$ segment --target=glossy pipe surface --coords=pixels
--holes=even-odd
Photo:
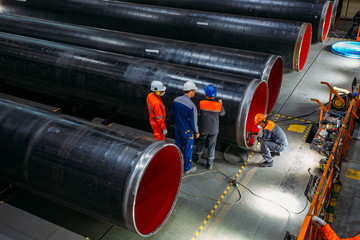
[[[305,63],[311,40],[311,25],[307,23],[239,16],[198,11],[145,5],[121,2],[89,0],[66,0],[60,1],[50,0],[29,0],[25,1],[9,0],[3,0],[1,4],[1,12],[33,17],[110,29],[160,37],[194,42],[232,48],[266,53],[282,56],[285,67],[300,71]]]
[[[311,23],[313,28],[313,41],[318,41],[322,42],[325,40],[329,30],[332,12],[332,2],[328,1],[300,0],[170,0],[122,0],[128,2],[146,4],[179,8],[198,10],[213,12],[233,14],[268,18],[281,19]]]
[[[135,232],[142,236],[150,236],[160,229],[172,212],[179,194],[183,169],[182,155],[175,145],[145,137],[131,132],[120,130],[115,131],[105,126],[96,125],[74,117],[59,114],[42,110],[6,100],[0,98],[0,178],[11,182],[44,197]]]
[[[0,14],[0,31],[26,36],[75,45],[139,57],[196,67],[235,74],[259,79],[267,81],[269,88],[269,97],[267,113],[270,113],[276,101],[281,86],[283,73],[282,58],[278,56],[255,52],[220,47],[153,37],[122,32],[117,32],[108,30],[57,23],[39,19],[20,16],[4,14]]]
[[[4,83],[21,88],[46,94],[60,98],[70,99],[74,102],[104,110],[117,111],[144,121],[148,121],[148,113],[146,103],[146,97],[150,90],[150,85],[153,80],[162,81],[167,88],[166,95],[162,98],[168,112],[174,98],[183,94],[182,88],[184,83],[189,80],[194,81],[199,89],[194,99],[195,104],[206,97],[203,88],[209,84],[213,84],[217,89],[219,98],[223,100],[228,113],[222,120],[220,128],[219,139],[247,148],[252,146],[253,142],[246,142],[246,132],[258,130],[253,121],[255,114],[266,111],[268,96],[268,89],[265,81],[246,77],[192,68],[122,55],[113,54],[36,39],[5,33],[0,33],[0,73]]]

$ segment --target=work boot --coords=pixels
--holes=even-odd
[[[207,164],[207,169],[212,170],[213,166],[213,164]]]
[[[279,152],[271,152],[271,157],[279,156],[282,154]]]
[[[273,166],[273,162],[269,162],[266,161],[262,162],[258,165],[261,167],[272,167]]]
[[[199,159],[199,156],[196,154],[194,154],[191,161],[194,163],[198,163]]]
[[[189,170],[184,172],[185,174],[189,174],[196,171],[197,168],[196,165],[193,164],[191,169],[189,169]]]

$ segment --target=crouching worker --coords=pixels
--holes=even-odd
[[[284,151],[287,147],[288,143],[286,136],[283,130],[276,124],[273,121],[267,120],[267,118],[264,114],[260,113],[255,116],[254,122],[258,126],[260,130],[261,128],[263,133],[262,137],[258,136],[257,139],[260,143],[260,147],[261,153],[264,159],[264,161],[258,166],[263,167],[273,167],[273,159],[272,157],[276,156],[280,156],[280,153]]]

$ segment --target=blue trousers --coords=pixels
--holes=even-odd
[[[273,160],[271,156],[271,152],[280,152],[284,151],[286,147],[285,145],[281,145],[276,143],[272,141],[266,141],[262,140],[261,143],[260,147],[261,153],[265,161],[266,160],[268,162],[272,162]]]
[[[192,156],[192,150],[194,142],[194,139],[193,134],[191,130],[184,131],[184,130],[175,129],[175,143],[179,149],[180,149],[183,154],[184,166],[184,171],[188,171],[192,168],[192,164],[191,160]]]

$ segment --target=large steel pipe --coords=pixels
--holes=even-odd
[[[223,13],[243,15],[267,18],[281,19],[305,22],[311,22],[313,29],[313,41],[324,41],[328,35],[332,13],[332,1],[320,1],[314,2],[314,0],[232,0],[170,0],[124,0],[122,1],[137,3],[155,5],[189,9]]]
[[[257,79],[193,68],[126,56],[113,54],[36,39],[5,33],[0,33],[0,75],[4,83],[21,88],[39,92],[61,98],[69,98],[73,101],[105,110],[117,111],[144,121],[148,122],[148,115],[146,103],[146,96],[149,92],[149,86],[153,80],[161,80],[167,87],[166,94],[163,98],[165,106],[169,111],[174,98],[183,94],[182,88],[184,83],[189,80],[193,80],[200,89],[196,95],[194,100],[195,104],[206,95],[202,89],[207,85],[211,84],[216,85],[218,92],[218,97],[222,99],[227,110],[227,116],[222,119],[219,138],[246,148],[252,146],[253,142],[246,142],[246,132],[258,130],[253,121],[255,115],[260,112],[264,113],[267,107],[268,91],[266,82]]]
[[[48,112],[6,100],[0,98],[0,178],[9,181],[44,197],[74,208],[85,213],[128,229],[144,236],[150,236],[160,229],[171,213],[175,205],[179,193],[183,169],[182,156],[178,148],[172,144],[151,139],[131,132],[119,130],[116,131],[69,116]]]
[[[267,53],[282,56],[285,67],[300,71],[305,64],[311,41],[311,24],[307,23],[249,17],[170,8],[112,1],[82,0],[65,0],[61,1],[37,0],[18,1],[14,0],[3,0],[1,4],[2,12],[60,21],[116,30],[194,42],[233,48]]]
[[[0,31],[37,38],[76,45],[133,56],[179,64],[235,74],[259,79],[267,81],[269,89],[269,97],[267,113],[270,113],[276,101],[281,86],[283,73],[282,58],[278,56],[260,53],[200,44],[152,37],[123,32],[117,32],[108,30],[65,24],[56,23],[49,21],[20,16],[4,14],[0,14]]]

